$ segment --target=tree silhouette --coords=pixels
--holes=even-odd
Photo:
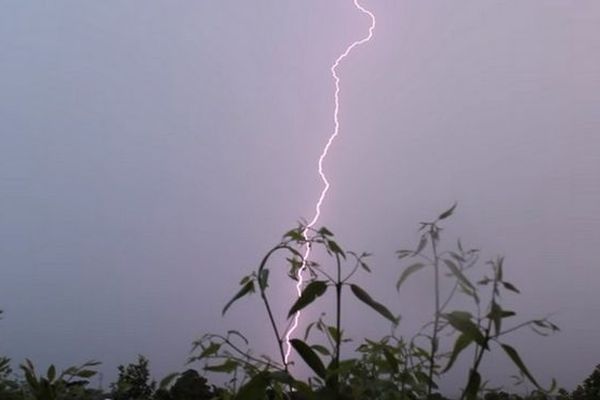
[[[114,400],[148,400],[155,391],[156,381],[150,381],[149,362],[144,356],[140,355],[136,364],[131,363],[125,367],[122,365],[118,366],[119,374],[117,382],[112,385],[112,395]]]
[[[600,399],[600,364],[595,367],[595,369],[588,378],[584,380],[583,384],[578,386],[574,392],[573,390],[572,397],[573,400],[596,400]]]

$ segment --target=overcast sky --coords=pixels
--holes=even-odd
[[[315,162],[333,126],[333,84],[328,67],[349,42],[364,37],[370,21],[347,0],[275,1],[35,1],[3,0],[0,4],[0,303],[6,317],[0,322],[0,351],[19,363],[27,356],[43,367],[52,361],[62,367],[92,358],[102,360],[105,384],[116,376],[116,365],[133,361],[139,352],[148,356],[157,379],[183,367],[191,341],[203,333],[239,329],[247,332],[257,353],[275,353],[258,298],[245,299],[224,318],[219,314],[240,280],[299,218],[311,216],[320,188]],[[399,296],[393,286],[403,267],[394,257],[394,250],[415,245],[417,222],[430,219],[457,200],[460,205],[444,231],[450,245],[458,238],[483,250],[483,260],[501,254],[506,255],[506,275],[523,293],[506,299],[524,319],[553,313],[563,332],[543,340],[528,331],[506,340],[523,350],[523,358],[546,386],[552,376],[569,389],[586,377],[600,361],[600,263],[596,252],[600,245],[600,2],[593,0],[464,1],[363,0],[378,18],[373,40],[352,53],[341,67],[341,131],[324,166],[333,184],[321,218],[346,248],[373,252],[373,274],[357,277],[361,284],[403,317],[401,332],[409,336],[432,313],[431,279],[414,279]],[[344,317],[353,338],[387,334],[387,324],[359,304],[349,301]],[[282,308],[293,301],[293,289],[282,268],[280,275],[273,271],[273,298]],[[488,376],[501,384],[514,371],[498,352],[487,363]],[[464,383],[464,370],[449,379]]]

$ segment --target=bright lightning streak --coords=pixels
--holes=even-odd
[[[317,222],[321,214],[321,207],[328,191],[331,186],[324,172],[323,163],[327,156],[330,148],[334,140],[339,134],[339,105],[340,79],[337,73],[337,69],[339,65],[349,54],[354,48],[369,41],[372,37],[376,22],[374,14],[359,4],[358,0],[353,0],[355,7],[363,13],[370,17],[371,21],[367,36],[350,44],[342,54],[338,57],[330,68],[331,74],[334,80],[335,86],[334,99],[335,105],[333,117],[334,117],[334,129],[325,146],[318,160],[318,172],[324,185],[315,207],[315,213],[312,219],[306,226],[302,233],[304,237],[307,241],[301,267],[298,271],[297,276],[298,280],[296,286],[297,295],[300,296],[303,283],[303,273],[306,268],[307,261],[311,252],[311,248],[308,242],[309,231]],[[286,346],[285,359],[285,363],[288,364],[291,348],[290,339],[298,324],[300,316],[299,310],[295,315],[293,322],[286,334],[285,339]]]

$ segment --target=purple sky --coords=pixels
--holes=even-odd
[[[274,352],[257,297],[236,305],[224,320],[219,311],[236,289],[239,278],[252,270],[267,249],[301,217],[309,217],[320,188],[315,162],[332,127],[333,86],[328,67],[349,42],[364,37],[369,21],[346,0],[326,1],[79,1],[27,2],[7,0],[0,7],[0,307],[6,314],[0,325],[0,351],[19,363],[27,356],[43,366],[53,361],[62,367],[92,358],[101,359],[107,381],[114,378],[116,365],[132,361],[139,352],[149,356],[156,377],[181,368],[192,340],[203,333],[245,328],[258,352]],[[464,242],[483,249],[483,260],[504,253],[507,276],[522,289],[522,295],[507,299],[524,319],[552,313],[563,332],[542,340],[527,331],[510,339],[545,384],[553,376],[569,389],[586,377],[600,360],[600,264],[594,251],[600,246],[600,134],[600,3],[595,0],[546,0],[510,2],[471,0],[459,2],[364,0],[379,22],[372,42],[357,49],[339,69],[342,80],[341,133],[325,166],[333,184],[321,219],[347,248],[374,252],[373,273],[358,280],[403,317],[401,332],[408,335],[431,314],[430,279],[414,279],[399,296],[393,288],[402,266],[393,256],[396,249],[415,245],[417,222],[431,218],[457,200],[460,206],[444,231],[452,244],[459,235]],[[345,315],[352,337],[386,334],[387,324],[352,302]],[[491,357],[486,370],[496,383],[504,383],[513,371],[500,353]],[[294,287],[274,272],[274,296],[283,306]],[[448,378],[451,384],[464,378],[459,370]]]

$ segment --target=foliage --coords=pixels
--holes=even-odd
[[[471,355],[460,400],[546,400],[554,388],[544,389],[526,365],[522,356],[508,341],[509,335],[526,327],[543,336],[558,330],[557,326],[545,317],[515,323],[517,312],[502,305],[506,296],[519,294],[519,289],[505,277],[504,258],[497,257],[487,262],[488,272],[475,278],[475,272],[479,263],[479,250],[465,248],[460,240],[450,249],[442,241],[442,223],[455,212],[456,204],[431,221],[421,223],[417,245],[412,249],[397,250],[397,256],[404,264],[395,286],[399,293],[412,275],[428,273],[433,278],[431,291],[434,304],[430,320],[411,337],[400,336],[397,329],[401,317],[353,280],[358,272],[371,273],[367,253],[356,253],[345,249],[327,228],[314,229],[302,224],[284,234],[280,242],[267,252],[256,269],[241,279],[238,290],[222,310],[224,315],[237,302],[254,294],[259,295],[279,355],[277,359],[253,352],[247,339],[241,332],[232,330],[222,334],[209,333],[194,341],[188,363],[201,363],[205,372],[223,374],[229,378],[222,389],[212,386],[195,370],[191,369],[165,377],[158,386],[150,379],[149,360],[140,355],[136,363],[118,366],[119,375],[110,395],[115,400],[289,400],[335,399],[354,400],[446,400],[437,390],[440,379],[467,353]],[[20,367],[24,374],[24,382],[13,379],[9,358],[0,357],[0,400],[59,400],[68,399],[97,400],[107,398],[104,394],[87,387],[98,363],[93,361],[67,369],[59,375],[52,364],[43,376],[38,376],[32,362],[28,360]],[[389,323],[390,333],[379,338],[369,338],[350,347],[352,341],[344,328],[341,311],[349,296]],[[480,368],[483,358],[493,351],[505,355],[515,366],[520,381],[533,383],[535,391],[523,396],[489,388]],[[305,277],[300,296],[293,301],[283,318],[275,318],[269,298],[270,268],[276,255],[283,255],[289,269],[288,277],[297,281],[298,273]],[[307,324],[303,336],[290,338],[290,349],[286,348],[286,335],[298,312],[315,306],[323,296],[332,296],[334,307]],[[600,400],[600,365],[572,394],[560,388],[556,397],[561,400]],[[293,350],[297,359],[310,369],[312,375],[306,381],[293,376],[285,354]],[[322,265],[306,254],[326,254],[325,261]]]
[[[93,377],[97,373],[95,369],[100,363],[96,361],[90,361],[85,363],[80,366],[75,366],[69,367],[58,375],[54,365],[49,366],[45,376],[37,375],[34,365],[30,360],[26,359],[25,363],[20,366],[21,370],[23,371],[26,383],[26,393],[25,398],[31,397],[36,400],[55,400],[78,399],[86,397],[90,392],[85,388],[89,383],[89,378]]]
[[[19,389],[20,385],[15,381],[11,378],[12,370],[10,366],[10,359],[6,357],[0,357],[0,399],[7,400],[15,400],[20,398],[19,394]]]
[[[450,369],[463,352],[472,351],[472,362],[468,372],[461,399],[474,400],[481,397],[486,389],[486,382],[481,375],[480,366],[484,356],[494,349],[506,355],[513,363],[523,378],[533,383],[541,395],[555,389],[544,390],[527,367],[518,351],[504,339],[512,332],[527,327],[544,336],[559,329],[545,317],[509,325],[517,313],[503,307],[502,300],[508,293],[519,294],[518,288],[504,277],[504,258],[498,257],[487,262],[492,272],[475,281],[471,273],[479,258],[479,250],[465,249],[459,240],[455,249],[443,251],[441,242],[442,222],[454,214],[456,203],[431,222],[422,222],[420,228],[421,234],[416,248],[397,251],[398,258],[411,262],[400,275],[396,287],[399,292],[403,284],[414,274],[421,271],[430,271],[433,276],[432,294],[435,303],[431,321],[423,326],[412,339],[400,337],[395,334],[399,317],[351,280],[357,271],[371,272],[371,268],[365,263],[369,253],[358,254],[344,249],[335,240],[333,233],[325,227],[317,230],[302,224],[285,234],[280,242],[268,252],[255,271],[241,279],[240,288],[223,309],[224,315],[236,301],[258,292],[263,303],[280,356],[278,362],[252,353],[245,337],[235,330],[223,335],[208,334],[194,343],[190,362],[203,361],[205,371],[229,374],[228,391],[238,399],[264,398],[268,392],[270,398],[287,398],[290,392],[309,398],[385,399],[429,399],[441,397],[435,391],[440,377]],[[354,350],[358,358],[342,358],[342,345],[351,341],[345,334],[341,321],[341,308],[347,292],[391,323],[392,333],[378,340],[367,339]],[[269,275],[268,264],[274,254],[284,252],[289,266],[289,277],[295,279],[301,272],[308,276],[300,295],[290,307],[287,316],[288,327],[281,329],[285,322],[276,320],[268,299]],[[315,374],[305,382],[294,378],[284,355],[285,337],[291,319],[300,311],[314,304],[316,300],[333,291],[335,301],[332,322],[327,321],[326,313],[308,325],[303,339],[294,338],[289,342],[296,354]],[[332,267],[323,266],[312,259],[305,259],[302,250],[310,249],[310,254],[319,248],[330,256]],[[452,309],[458,295],[471,299],[472,309]],[[316,331],[322,339],[312,339],[311,333]]]
[[[459,239],[455,249],[442,251],[440,247],[442,230],[440,223],[454,213],[456,203],[451,208],[442,213],[433,222],[422,222],[420,228],[421,236],[415,250],[400,250],[396,253],[400,259],[413,259],[400,276],[396,286],[397,291],[411,275],[417,272],[430,270],[433,276],[433,289],[434,307],[432,321],[426,324],[411,341],[424,344],[420,347],[426,355],[427,375],[427,394],[431,397],[437,379],[451,368],[462,353],[470,349],[473,357],[461,399],[473,400],[479,397],[486,384],[480,373],[480,366],[484,356],[490,352],[494,346],[503,352],[514,364],[520,373],[540,390],[544,391],[527,368],[517,350],[505,342],[505,337],[512,332],[527,327],[542,335],[557,331],[558,327],[545,318],[526,321],[506,328],[505,320],[515,316],[517,312],[502,308],[501,299],[510,292],[518,294],[519,290],[504,277],[504,257],[498,257],[487,262],[491,269],[492,275],[484,275],[482,279],[475,281],[470,276],[472,270],[479,260],[479,250],[475,249],[466,250]],[[473,308],[465,310],[451,310],[456,295],[466,296],[471,302]],[[441,339],[454,336],[454,344],[446,349]],[[446,286],[447,290],[442,290],[442,282],[445,278]],[[429,247],[429,254],[424,253]],[[550,391],[555,387],[552,383]]]
[[[595,368],[589,377],[585,379],[583,383],[576,388],[572,395],[572,400],[595,400],[600,399],[600,364],[595,367]]]
[[[112,385],[112,396],[114,400],[144,400],[148,399],[153,395],[156,386],[156,382],[150,381],[149,360],[140,354],[136,363],[131,363],[126,366],[120,365],[118,368],[119,373],[117,382]]]
[[[156,392],[154,398],[156,400],[209,400],[218,395],[219,391],[217,388],[209,386],[206,379],[198,374],[197,370],[189,369],[185,371],[185,372],[168,377],[167,381],[163,380],[160,387]],[[168,390],[166,387],[174,377],[178,377],[176,381]]]

